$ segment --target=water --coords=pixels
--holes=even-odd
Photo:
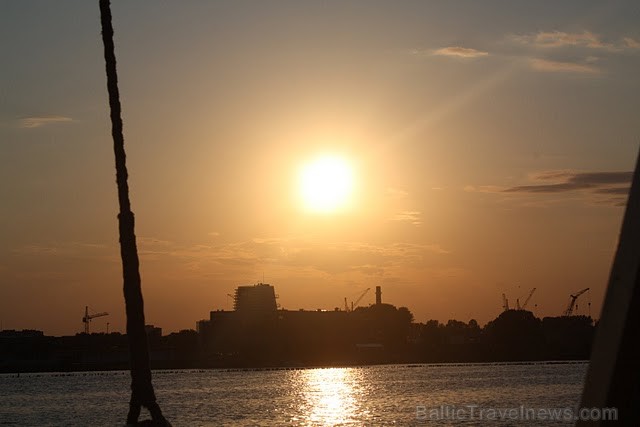
[[[490,425],[499,426],[522,425],[569,426],[573,421],[529,419],[513,412],[522,407],[531,410],[577,408],[587,367],[587,363],[535,363],[523,364],[393,365],[344,368],[245,371],[213,370],[197,371],[183,370],[154,372],[154,382],[161,407],[174,426],[384,426],[388,425],[407,426]],[[129,372],[90,372],[92,373],[0,375],[0,425],[29,426],[122,426],[127,412]]]

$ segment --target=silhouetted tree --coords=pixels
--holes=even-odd
[[[413,315],[406,307],[397,308],[390,304],[383,304],[372,305],[368,307],[359,307],[354,311],[352,316],[354,319],[356,327],[360,329],[359,335],[364,338],[365,337],[371,342],[379,342],[390,348],[398,349],[406,343],[410,332]]]
[[[398,316],[400,320],[400,322],[406,324],[406,323],[410,324],[413,322],[414,318],[413,314],[410,311],[407,307],[399,307],[397,311],[398,311]]]
[[[502,313],[495,319],[487,324],[484,329],[484,334],[483,338],[489,352],[489,356],[491,360],[505,360],[509,361],[524,360],[535,360],[540,358],[543,354],[544,341],[542,334],[541,320],[535,317],[532,312],[524,310],[509,310]]]
[[[422,326],[420,331],[421,351],[424,361],[433,362],[440,361],[443,359],[445,339],[445,327],[438,320],[429,320]]]
[[[131,361],[132,392],[127,420],[127,425],[137,425],[142,405],[149,410],[154,425],[167,426],[169,424],[162,414],[152,386],[147,339],[145,328],[143,301],[140,282],[139,264],[134,227],[134,216],[131,210],[128,191],[126,160],[117,77],[115,52],[113,38],[112,19],[109,0],[99,0],[108,89],[114,148],[119,206],[119,234],[123,273],[123,283]]]
[[[558,317],[546,317],[542,319],[542,329],[546,344],[545,348],[550,358],[557,359],[584,359],[589,358],[594,330],[593,321],[590,317],[584,316],[562,316]]]
[[[468,324],[467,327],[467,340],[470,342],[476,342],[479,340],[482,330],[478,323],[475,319],[471,319]]]

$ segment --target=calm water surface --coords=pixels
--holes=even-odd
[[[407,426],[485,425],[502,426],[521,425],[570,426],[572,421],[525,420],[512,412],[520,407],[532,409],[577,408],[587,367],[586,363],[538,363],[530,364],[395,365],[345,368],[245,371],[212,370],[198,371],[183,370],[154,372],[154,382],[161,407],[174,426],[219,426],[228,425],[251,426]],[[29,426],[122,426],[127,410],[129,379],[128,372],[0,375],[0,425]]]

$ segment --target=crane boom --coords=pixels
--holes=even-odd
[[[371,288],[367,288],[366,290],[362,292],[355,302],[352,303],[352,311],[357,307],[359,303],[368,292],[370,289]]]
[[[82,319],[82,321],[84,324],[84,332],[89,335],[89,326],[92,319],[100,317],[106,316],[110,313],[106,312],[102,312],[93,314],[89,314],[88,306],[86,306],[85,309],[85,314]]]
[[[563,314],[563,316],[571,316],[575,307],[577,299],[583,294],[591,289],[589,288],[585,288],[575,294],[571,294],[570,297],[570,301],[566,309]]]
[[[103,312],[99,313],[93,314],[89,316],[88,317],[89,321],[90,320],[94,318],[100,317],[108,315],[108,312]]]
[[[586,288],[580,291],[576,294],[575,295],[576,298],[588,291],[590,290],[590,288]]]
[[[529,302],[532,296],[536,290],[535,286],[530,292],[524,303],[522,305],[521,309],[524,310]]]

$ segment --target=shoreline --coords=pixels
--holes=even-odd
[[[282,371],[291,370],[322,369],[345,368],[364,368],[382,366],[393,366],[407,368],[472,366],[503,366],[536,365],[555,365],[588,364],[590,360],[580,359],[572,360],[542,360],[518,361],[472,362],[447,362],[387,363],[353,364],[310,365],[298,366],[273,366],[251,367],[178,367],[152,368],[152,373],[162,375],[179,371],[184,372],[203,372],[207,371],[236,372]],[[0,378],[16,378],[22,376],[30,377],[43,375],[50,376],[91,376],[108,375],[118,373],[129,374],[129,367],[97,367],[93,369],[57,370],[34,370],[22,371],[0,370]]]

